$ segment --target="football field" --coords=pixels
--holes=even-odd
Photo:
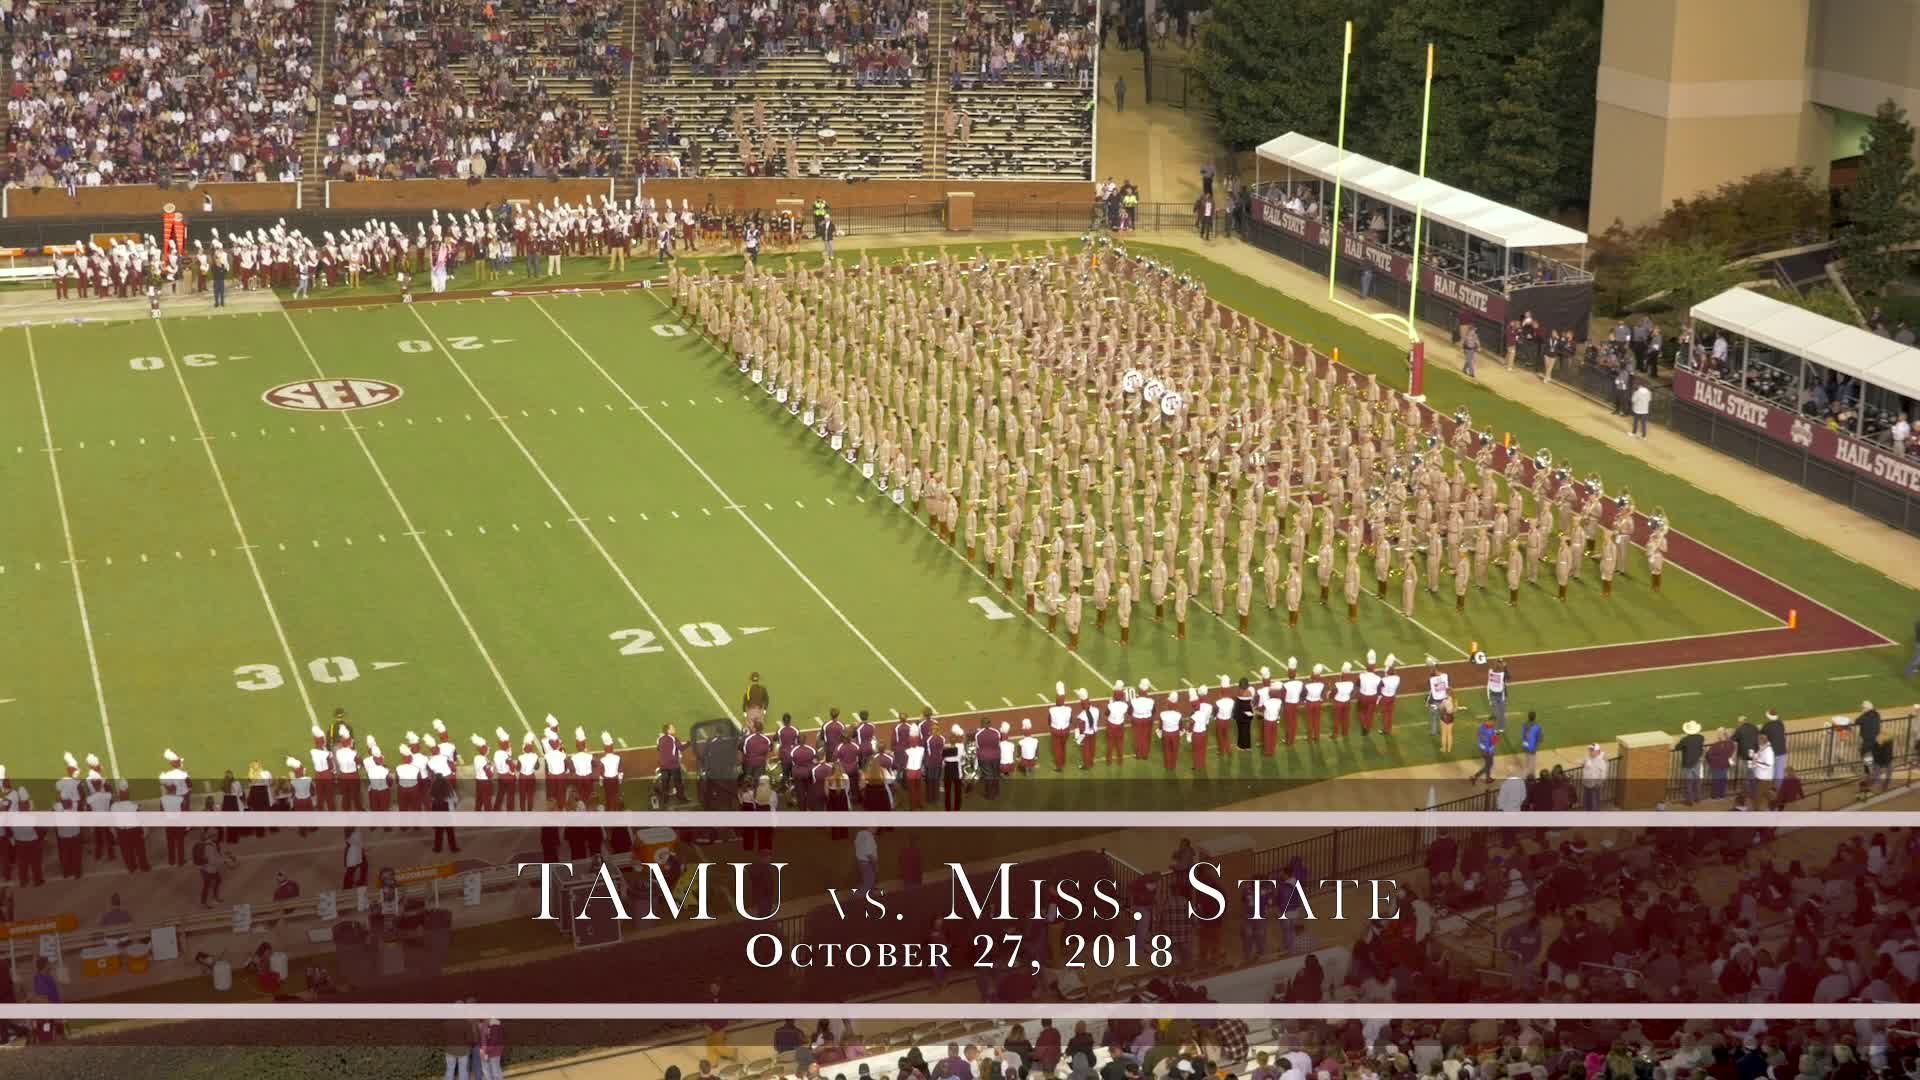
[[[1473,646],[1518,657],[1781,630],[1779,612],[1675,558],[1660,594],[1651,594],[1638,549],[1606,601],[1592,573],[1567,604],[1530,585],[1517,608],[1477,591],[1465,612],[1424,593],[1415,621],[1369,595],[1350,624],[1335,586],[1333,608],[1309,601],[1298,631],[1259,606],[1247,635],[1198,604],[1184,642],[1143,604],[1130,647],[1088,623],[1077,653],[965,558],[830,452],[649,289],[618,290],[0,329],[0,482],[12,497],[0,529],[0,719],[14,776],[53,775],[61,751],[98,752],[116,775],[153,777],[166,747],[183,753],[197,776],[298,754],[337,708],[388,747],[440,717],[454,734],[537,731],[546,716],[649,746],[661,726],[734,713],[753,670],[804,729],[835,707],[888,719],[897,712],[1041,718],[1056,679],[1099,696],[1117,679],[1171,689],[1279,666],[1288,656],[1336,667],[1367,652],[1459,662]],[[1555,744],[1677,721],[1700,677],[1657,663],[1554,674],[1534,687],[1517,658],[1518,707],[1563,708],[1549,732]],[[1416,739],[1306,748],[1231,766],[1251,781],[1325,775],[1433,759],[1424,731]],[[1749,662],[1722,682],[1767,681]]]

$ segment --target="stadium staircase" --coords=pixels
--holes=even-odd
[[[616,178],[615,199],[625,200],[637,197],[638,183],[635,166],[641,155],[640,126],[641,72],[644,67],[640,52],[648,46],[642,34],[640,14],[645,3],[630,0],[622,33],[629,60],[620,92],[614,122],[623,152],[621,164]]]
[[[806,49],[766,57],[760,69],[729,78],[695,75],[679,60],[640,93],[636,150],[677,151],[677,147],[645,144],[652,117],[671,111],[676,141],[685,136],[700,144],[700,173],[709,176],[745,176],[746,171],[734,133],[733,110],[745,109],[748,129],[756,140],[775,134],[783,151],[788,134],[796,137],[800,176],[898,178],[922,176],[926,85],[855,87],[851,76],[833,70],[823,56]],[[766,131],[755,129],[755,100],[765,102]],[[830,145],[820,134],[829,128],[835,133]]]
[[[325,176],[322,169],[326,132],[333,128],[334,112],[328,82],[333,43],[331,37],[335,14],[335,0],[322,0],[314,6],[314,24],[309,31],[316,53],[314,89],[319,108],[300,140],[301,168],[299,207],[308,210],[322,209],[325,204]]]
[[[944,178],[946,145],[943,113],[948,104],[951,81],[951,51],[948,47],[948,5],[944,3],[933,4],[929,32],[929,74],[925,96],[923,144],[924,176],[929,179]]]

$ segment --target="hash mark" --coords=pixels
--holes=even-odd
[[[1686,692],[1680,692],[1656,695],[1656,700],[1665,700],[1690,697],[1695,696],[1700,696],[1701,691],[1688,691]]]
[[[977,708],[973,702],[969,701],[964,701],[963,703],[966,707],[968,711],[977,711]]]
[[[353,541],[351,537],[345,537],[344,542],[346,546],[353,546]]]
[[[217,549],[209,547],[209,557],[217,557]]]
[[[610,524],[617,524],[615,517],[609,514],[606,521]]]
[[[677,520],[680,516],[677,511],[670,511],[673,518]]]
[[[550,415],[558,416],[557,408],[550,407],[549,410]]]
[[[482,525],[477,527],[478,531],[480,535],[486,535],[486,528]]]
[[[117,440],[113,439],[109,439],[109,447],[117,447]]]
[[[725,404],[725,399],[719,396],[714,397],[715,402]]]
[[[1834,676],[1829,678],[1828,681],[1846,681],[1873,677],[1869,674],[1855,674],[1851,675]]]
[[[279,550],[283,552],[287,550],[286,544],[284,542],[280,542],[278,545]]]
[[[184,557],[181,551],[177,550],[174,553],[177,560],[179,559],[183,559]],[[36,563],[36,569],[39,569],[39,564]]]
[[[145,445],[147,441],[145,437],[139,437],[138,441],[139,445]]]
[[[711,510],[705,507],[702,507],[702,513],[707,516],[711,517]]]
[[[549,520],[543,522],[546,528],[551,529],[553,528],[552,522]]]
[[[311,542],[313,548],[317,549],[320,547],[320,543],[318,539],[314,538]]]
[[[641,519],[643,523],[650,521],[648,517],[645,513],[641,513]]]
[[[767,511],[772,511],[774,508],[771,503],[765,502],[763,500],[763,505]]]
[[[83,449],[87,446],[84,440],[78,443],[78,448]]]
[[[1775,683],[1755,684],[1741,687],[1742,690],[1749,690],[1768,689],[1785,687],[1791,684],[1784,682],[1773,682]]]
[[[111,556],[105,556],[105,565],[112,565],[113,560]]]
[[[795,500],[795,504],[797,508],[805,510],[804,503],[799,500]]]
[[[1014,707],[1014,703],[1010,698],[1003,696],[1001,699],[1006,706],[1010,708]]]
[[[36,562],[34,565],[36,571],[41,571],[43,568],[42,563]]]
[[[387,538],[384,533],[378,533],[377,536],[379,543],[388,543]]]
[[[688,399],[689,405],[692,406],[697,405],[697,402],[693,399]]]
[[[531,417],[528,411],[523,408],[520,412],[523,417]]]
[[[520,532],[520,526],[516,523],[511,523],[511,527],[514,532]]]
[[[454,535],[453,531],[449,528],[444,530],[446,536],[451,537]]]
[[[148,557],[145,553],[141,553],[139,557],[142,564],[144,564],[149,561]]]
[[[838,506],[837,505],[832,498],[828,497],[824,499],[830,507]]]

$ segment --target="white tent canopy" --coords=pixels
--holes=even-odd
[[[1888,390],[1908,399],[1920,399],[1920,350],[1743,288],[1735,287],[1692,307],[1692,318]]]
[[[1344,187],[1410,212],[1420,209],[1427,219],[1444,224],[1503,247],[1518,248],[1585,245],[1587,238],[1583,232],[1353,153],[1345,153],[1333,146],[1292,131],[1256,148],[1258,157],[1330,182],[1339,179]]]

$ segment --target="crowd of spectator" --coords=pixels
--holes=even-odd
[[[879,0],[850,4],[827,0],[815,3],[756,0],[750,7],[713,0],[669,0],[663,5],[649,5],[642,13],[642,33],[649,44],[644,53],[648,76],[669,76],[676,61],[684,62],[694,75],[732,77],[757,68],[766,57],[784,55],[793,47],[823,54],[834,70],[852,76],[860,83],[906,84],[926,69],[930,17],[926,7],[907,0]]]
[[[34,186],[76,187],[163,181],[266,181],[298,178],[300,137],[317,112],[309,0],[103,0],[91,3],[37,3],[30,0],[12,10],[8,111],[8,181]]]
[[[626,64],[625,52],[610,40],[625,14],[618,0],[568,4],[542,0],[490,0],[478,9],[455,0],[420,5],[391,0],[343,0],[336,8],[329,92],[336,122],[328,132],[320,165],[329,178],[379,178],[609,175],[619,167],[621,155],[608,112],[597,113],[588,99],[548,88],[549,79],[591,79],[595,96],[612,95]]]
[[[1073,81],[1089,86],[1098,43],[1094,25],[1094,8],[1088,0],[1003,0],[1004,11],[986,5],[982,0],[962,0],[957,30],[952,41],[952,78],[956,87],[979,81],[997,82],[1010,79]]]

